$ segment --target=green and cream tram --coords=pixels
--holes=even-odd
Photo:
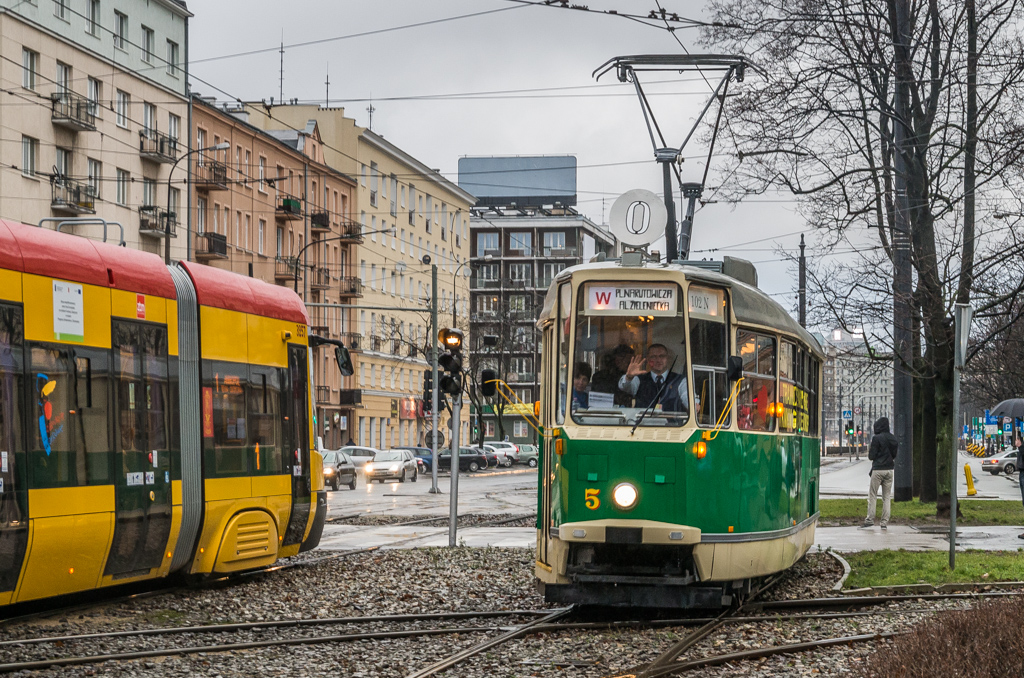
[[[542,390],[539,407],[542,448],[538,504],[537,579],[549,602],[666,607],[719,607],[743,596],[758,579],[791,567],[811,546],[818,516],[819,440],[822,353],[818,341],[756,285],[756,273],[747,262],[726,259],[723,273],[690,266],[645,262],[635,252],[623,261],[586,264],[562,271],[550,288],[538,323],[543,333]]]

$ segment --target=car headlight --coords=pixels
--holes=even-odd
[[[366,472],[372,472],[373,470],[373,466],[371,463],[367,463],[364,468]]]
[[[324,471],[326,475],[331,475],[335,473],[335,469],[331,467],[325,467]]]
[[[622,483],[615,487],[612,493],[612,497],[615,504],[622,509],[631,509],[636,503],[638,496],[637,488],[629,483]]]
[[[392,472],[397,472],[399,469],[399,465],[395,464],[396,465],[393,465],[388,469]]]

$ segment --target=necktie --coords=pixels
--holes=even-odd
[[[661,387],[664,380],[662,376],[658,375],[655,379],[655,383],[656,387],[660,390]]]

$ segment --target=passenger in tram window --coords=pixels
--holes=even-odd
[[[603,358],[603,368],[594,373],[591,383],[591,391],[596,392],[614,394],[614,404],[619,407],[631,407],[632,398],[629,394],[619,389],[619,381],[626,373],[635,354],[634,350],[626,344],[621,344]]]
[[[663,412],[687,412],[687,381],[684,375],[670,370],[668,349],[665,345],[655,343],[648,348],[646,359],[637,355],[630,361],[626,374],[621,377],[618,383],[620,390],[634,397],[636,408],[647,408],[657,399],[656,405],[660,405]]]
[[[588,388],[592,373],[592,369],[590,365],[585,362],[577,362],[574,367],[573,388],[571,406],[573,410],[580,408],[589,408],[589,397]]]

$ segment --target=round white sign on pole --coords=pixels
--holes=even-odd
[[[645,189],[634,189],[622,194],[614,203],[609,214],[609,228],[619,241],[629,246],[646,246],[664,236],[667,222],[667,210],[663,201],[657,194]]]

